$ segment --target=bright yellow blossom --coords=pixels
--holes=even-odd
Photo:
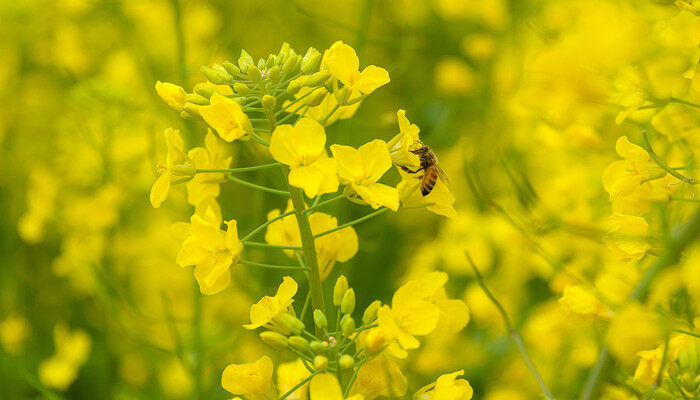
[[[606,340],[612,354],[626,364],[629,364],[635,361],[635,356],[639,351],[651,348],[662,340],[662,329],[654,319],[652,314],[648,313],[639,304],[633,303],[616,313],[613,317],[608,331]]]
[[[609,318],[610,311],[603,303],[585,288],[580,284],[575,286],[566,286],[563,294],[559,301],[562,308],[574,321],[584,323],[590,323],[597,317]]]
[[[226,288],[230,282],[230,268],[232,264],[236,264],[243,249],[243,245],[238,236],[236,220],[226,221],[227,231],[220,230],[221,220],[209,207],[204,215],[195,214],[190,218],[190,222],[185,229],[185,235],[181,249],[176,258],[176,262],[183,267],[195,264],[194,274],[202,294],[215,294]]]
[[[60,390],[65,390],[77,377],[78,371],[80,367],[88,358],[92,345],[92,339],[86,331],[79,329],[72,331],[65,324],[61,323],[54,327],[54,332],[55,354],[49,358],[41,362],[38,370],[39,380],[46,386]]]
[[[167,150],[166,161],[165,165],[158,166],[162,173],[152,186],[150,194],[150,200],[153,207],[158,208],[167,197],[174,178],[179,178],[175,183],[191,179],[194,174],[194,167],[184,164],[188,159],[184,152],[184,143],[178,131],[168,127],[164,132]]]
[[[357,373],[357,377],[350,391],[351,396],[361,395],[366,400],[372,400],[380,396],[387,397],[401,397],[407,392],[407,380],[397,363],[392,359],[384,354],[382,354],[364,363],[359,369]]]
[[[0,322],[0,344],[9,354],[19,354],[23,349],[27,338],[30,332],[30,327],[26,318],[20,315],[10,314]]]
[[[210,99],[210,105],[199,108],[199,112],[202,117],[219,135],[224,141],[231,142],[238,139],[245,140],[249,138],[253,133],[253,127],[248,117],[243,111],[241,106],[234,100],[224,96],[218,93],[214,93]]]
[[[651,247],[648,242],[647,237],[649,233],[649,226],[645,219],[641,217],[619,214],[613,214],[610,218],[610,224],[612,228],[602,239],[611,251],[612,250],[621,260],[637,260],[643,257]]]
[[[292,306],[293,298],[297,291],[298,287],[297,283],[291,277],[285,276],[276,293],[275,296],[265,296],[250,308],[250,315],[251,323],[243,326],[247,329],[255,329],[263,326],[269,329],[278,331],[284,334],[290,334],[289,328],[278,319],[283,314],[289,314],[294,315],[294,310]]]
[[[231,393],[243,396],[249,400],[277,400],[277,395],[272,381],[273,369],[273,364],[269,357],[263,356],[254,363],[242,364],[231,364],[226,367],[222,374],[221,384],[224,389]]]
[[[413,395],[413,400],[470,400],[473,395],[473,390],[466,379],[456,379],[465,373],[461,370],[453,373],[440,376],[435,382],[425,386]]]
[[[272,156],[275,160],[290,167],[289,178],[289,184],[303,189],[308,197],[312,198],[320,194],[337,192],[338,185],[336,160],[328,157],[325,149],[326,135],[323,126],[313,119],[309,118],[302,118],[295,126],[289,125],[281,125],[276,128],[272,135],[269,149]]]
[[[363,94],[369,94],[378,88],[390,82],[389,73],[384,69],[373,65],[369,65],[360,72],[359,69],[359,59],[354,49],[341,41],[337,41],[327,51],[324,58],[324,62],[333,76],[341,82],[352,91],[358,91]]]
[[[310,383],[310,400],[343,400],[344,398],[342,390],[336,377],[329,373],[325,373],[314,376]],[[361,395],[354,395],[346,398],[349,400],[370,400],[365,398]]]
[[[297,359],[293,361],[280,364],[277,368],[277,376],[276,381],[278,393],[286,393],[310,375],[310,373],[304,365],[301,359]],[[304,384],[289,395],[286,399],[293,400],[303,400],[308,398],[307,396],[309,388],[309,384]]]
[[[172,108],[179,112],[182,112],[185,101],[186,91],[181,87],[172,83],[157,81],[155,87],[158,94],[165,103]]]
[[[673,337],[669,341],[667,350],[665,350],[665,343],[651,350],[644,350],[637,353],[640,359],[634,373],[634,380],[642,383],[646,385],[652,385],[656,380],[659,375],[660,369],[663,361],[664,353],[666,358],[664,366],[664,372],[661,377],[669,370],[669,366],[673,366],[681,351],[690,342],[698,339],[682,334]]]
[[[229,168],[232,159],[231,157],[221,158],[221,152],[218,140],[213,133],[208,132],[205,138],[205,147],[198,147],[194,148],[188,152],[188,156],[196,169],[224,169]],[[188,198],[188,202],[192,205],[196,207],[206,200],[219,197],[220,189],[219,184],[225,181],[225,173],[199,173],[186,183]]]
[[[330,148],[338,164],[338,175],[343,183],[350,186],[362,199],[375,209],[384,206],[394,211],[398,210],[399,202],[399,194],[396,188],[377,182],[392,165],[391,158],[385,142],[378,139],[362,145],[357,150],[349,146],[334,144]]]

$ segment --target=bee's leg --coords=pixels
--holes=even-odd
[[[414,174],[424,169],[424,167],[421,167],[413,171],[408,168],[408,167],[402,165],[398,166],[404,171],[408,173]]]

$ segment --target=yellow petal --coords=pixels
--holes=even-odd
[[[286,125],[281,125],[276,128],[272,135],[269,149],[273,158],[277,161],[290,166],[308,165],[321,157],[325,150],[326,135],[323,127],[316,120],[309,118],[304,118],[298,122],[296,126]]]
[[[166,82],[157,81],[155,88],[158,94],[165,103],[172,108],[179,112],[182,112],[185,101],[185,97],[186,93],[182,87]]]
[[[211,104],[200,108],[200,114],[205,121],[218,133],[221,138],[228,142],[248,136],[252,135],[253,131],[252,125],[249,119],[237,102],[215,92],[211,97]]]
[[[398,211],[399,201],[399,193],[397,189],[393,187],[379,183],[375,183],[368,185],[352,185],[353,188],[361,198],[369,204],[372,208],[376,209],[382,206],[384,206],[394,211]]]
[[[343,394],[338,381],[336,377],[329,373],[325,373],[314,376],[310,383],[310,400],[343,400]]]
[[[344,183],[353,182],[363,177],[364,173],[362,160],[359,151],[349,146],[335,144],[330,146],[330,149],[337,162],[337,167],[338,175]]]
[[[231,254],[227,253],[221,253],[206,258],[203,262],[197,265],[194,270],[194,275],[199,285],[201,293],[207,295],[215,294],[225,289],[230,283],[230,267],[232,260]]]
[[[225,222],[227,226],[225,237],[225,244],[227,249],[231,252],[234,257],[238,257],[243,249],[243,245],[238,236],[237,225],[237,220],[231,220]]]
[[[171,186],[171,175],[170,171],[166,171],[162,173],[152,186],[150,194],[150,201],[153,207],[158,208],[167,197]]]
[[[359,60],[354,49],[350,46],[341,42],[336,42],[327,52],[325,59],[325,62],[331,74],[345,85],[350,86],[352,82],[352,76],[359,71]]]
[[[351,87],[352,89],[357,90],[364,94],[369,94],[378,88],[390,82],[390,79],[388,71],[382,68],[372,65],[370,65],[361,72],[358,78]]]
[[[375,182],[380,179],[383,174],[392,166],[391,156],[387,148],[387,144],[382,140],[377,139],[360,146],[358,150],[360,159],[362,160],[364,173],[368,180]]]

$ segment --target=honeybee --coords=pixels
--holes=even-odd
[[[405,166],[400,166],[403,171],[414,174],[422,170],[423,174],[420,188],[422,196],[427,196],[433,189],[439,177],[445,184],[449,185],[449,181],[443,170],[438,166],[438,158],[431,148],[418,141],[416,148],[408,151],[419,156],[420,166],[417,170],[411,170]]]

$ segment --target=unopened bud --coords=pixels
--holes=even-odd
[[[316,340],[311,342],[310,342],[309,346],[314,353],[318,354],[320,353],[324,353],[327,349],[327,345],[325,345],[320,341]]]
[[[274,109],[276,105],[276,100],[274,96],[268,95],[264,95],[261,100],[261,103],[266,114],[273,115],[274,113]]]
[[[223,84],[228,84],[233,78],[226,72],[218,70],[213,69],[206,66],[201,66],[200,71],[206,79],[214,84],[220,85]]]
[[[285,62],[283,65],[281,72],[281,76],[284,77],[290,76],[295,69],[298,58],[298,56],[290,56]]]
[[[317,70],[319,64],[321,59],[321,53],[317,50],[311,46],[307,51],[302,60],[301,69],[302,73],[307,74],[313,71]]]
[[[279,66],[275,65],[268,69],[267,73],[267,77],[270,82],[277,82],[279,79],[281,74],[281,70]]]
[[[238,66],[241,72],[242,71],[247,71],[249,66],[254,64],[254,62],[252,58],[245,50],[241,50],[241,55],[238,60]]]
[[[183,111],[179,114],[181,118],[188,120],[197,120],[197,119],[185,111]]]
[[[297,335],[298,335],[303,331],[305,327],[304,323],[297,318],[290,314],[284,313],[278,316],[282,323],[292,332]]]
[[[347,354],[345,354],[340,358],[338,363],[341,369],[348,369],[352,367],[353,367],[354,363],[355,362],[353,357]]]
[[[238,82],[240,83],[235,83],[233,86],[233,90],[238,94],[242,95],[246,95],[249,93],[250,89],[248,86],[243,83]]]
[[[258,61],[257,65],[256,65],[259,70],[261,71],[266,69],[266,60],[262,58],[261,57]]]
[[[267,59],[265,63],[265,69],[269,69],[273,67],[271,66],[274,66],[276,62],[276,57],[274,56],[276,55],[270,54]]]
[[[352,314],[354,310],[355,306],[355,294],[353,289],[348,289],[343,296],[341,303],[341,312],[344,314]]]
[[[340,275],[336,281],[333,291],[333,304],[336,306],[340,306],[343,297],[345,293],[349,288],[349,284],[347,279],[344,275]]]
[[[368,331],[365,340],[367,347],[368,351],[372,352],[376,352],[380,350],[384,344],[385,338],[383,331],[377,328],[373,328]]]
[[[285,336],[277,332],[271,331],[265,331],[260,333],[260,337],[264,343],[274,350],[282,351],[286,349],[288,340]]]
[[[313,364],[315,369],[319,371],[325,371],[328,367],[328,365],[329,361],[327,357],[321,355],[317,355],[314,359],[314,360]]]
[[[201,106],[191,103],[185,103],[183,108],[186,113],[187,113],[194,118],[200,120],[202,119],[200,114],[199,113],[199,109]]]
[[[261,72],[259,68],[254,65],[249,65],[247,69],[248,78],[252,81],[255,82],[259,82],[261,79]]]
[[[327,324],[327,319],[325,315],[322,311],[317,309],[313,313],[314,322],[317,328],[322,329],[328,328],[327,327],[328,323]]]
[[[217,90],[215,86],[211,84],[205,83],[200,83],[195,85],[194,89],[195,93],[196,93],[205,98],[208,99],[215,93],[217,92]]]
[[[241,72],[238,66],[228,61],[226,61],[222,63],[223,68],[231,75],[234,76],[241,76]]]
[[[353,318],[349,315],[345,315],[342,319],[340,324],[343,335],[349,338],[350,337],[355,333],[356,326],[354,318]]]
[[[363,314],[362,320],[364,324],[369,324],[375,321],[377,317],[377,313],[380,306],[381,306],[381,302],[377,300],[376,300],[370,304],[365,310]]]
[[[294,94],[298,93],[301,89],[302,88],[306,86],[307,81],[308,77],[304,76],[291,80],[287,87],[287,93],[294,95]]]
[[[193,94],[187,94],[185,97],[185,101],[189,103],[197,104],[202,106],[209,105],[209,99],[195,93],[191,93]]]
[[[277,61],[279,63],[283,63],[288,57],[290,53],[290,45],[286,42],[284,42],[281,47],[279,54],[278,52]]]
[[[300,336],[292,336],[290,337],[289,337],[287,342],[289,346],[299,351],[304,352],[309,349],[310,349],[310,345],[308,340]]]
[[[306,85],[314,87],[323,85],[331,76],[330,72],[328,70],[324,70],[324,71],[317,72],[309,76],[309,78]]]
[[[305,100],[305,104],[311,107],[315,107],[321,104],[326,97],[327,93],[328,92],[324,89],[317,89],[310,95]]]

